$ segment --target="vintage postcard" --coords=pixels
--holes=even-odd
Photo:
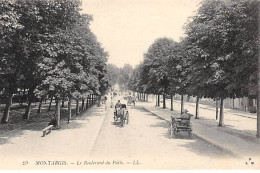
[[[260,101],[259,28],[259,0],[80,0],[0,0],[0,126],[0,170],[215,170],[260,170]]]

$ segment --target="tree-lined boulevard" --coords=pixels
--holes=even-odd
[[[167,128],[168,128],[168,122],[164,120],[165,114],[165,109],[155,107],[150,94],[150,102],[145,102],[139,101],[136,106],[127,106],[130,113],[130,123],[121,128],[118,123],[114,123],[113,116],[114,111],[109,104],[104,104],[99,107],[95,106],[89,109],[79,116],[73,117],[71,122],[67,124],[66,120],[61,121],[62,128],[54,131],[45,137],[40,137],[41,134],[39,130],[44,126],[44,122],[36,127],[32,125],[1,135],[1,141],[5,140],[5,145],[0,145],[0,152],[7,156],[1,160],[1,168],[8,168],[8,164],[13,160],[12,164],[22,169],[27,168],[44,169],[48,166],[50,168],[97,169],[95,168],[120,169],[193,169],[197,168],[206,169],[236,168],[251,169],[255,169],[259,160],[258,153],[230,153],[225,149],[203,140],[195,135],[190,138],[186,133],[182,133],[178,139],[169,139]],[[89,163],[84,165],[84,162],[93,162],[97,162],[110,161],[111,165]],[[250,156],[256,165],[249,165],[245,164]],[[119,99],[124,103],[126,103],[122,96],[112,98],[114,103]],[[53,164],[57,161],[66,163],[64,164]],[[153,114],[155,108],[158,110]],[[108,103],[111,102],[109,98]],[[26,161],[25,165],[22,164]]]
[[[0,169],[10,169],[11,164],[20,169],[31,169],[60,168],[89,169],[93,168],[130,169],[259,169],[260,127],[259,89],[260,85],[259,36],[259,0],[208,0],[202,1],[196,13],[190,17],[183,27],[185,34],[178,42],[168,37],[156,38],[143,55],[143,61],[135,66],[128,64],[118,67],[116,62],[112,63],[108,61],[109,55],[90,26],[96,17],[82,12],[82,1],[76,0],[0,0],[0,118],[0,148],[1,158]],[[168,128],[171,116],[176,117],[187,111],[193,115],[191,119],[192,137],[184,132],[174,139],[170,139]],[[129,123],[122,126],[113,120],[115,105],[118,100],[127,105],[129,113]],[[243,110],[235,110],[235,99],[243,100]],[[232,100],[233,108],[224,107],[227,100]],[[42,129],[53,129],[48,135],[43,135]]]
[[[198,106],[200,98],[210,98],[215,100],[219,106],[219,122],[218,126],[224,126],[224,100],[227,98],[239,98],[246,97],[257,100],[257,108],[253,108],[257,110],[257,130],[256,137],[260,137],[259,86],[260,71],[259,70],[259,26],[258,22],[259,10],[259,1],[239,1],[233,0],[229,1],[215,0],[209,0],[203,2],[196,15],[192,17],[190,22],[184,26],[187,35],[178,43],[169,38],[159,38],[152,44],[144,55],[144,61],[135,68],[129,83],[129,89],[141,93],[155,94],[158,95],[158,105],[160,104],[159,95],[163,95],[163,107],[166,108],[165,101],[166,95],[170,95],[172,100],[174,95],[178,94],[182,96],[182,104],[183,102],[183,95],[198,97],[196,102]],[[195,117],[199,118],[198,110],[197,108]],[[171,111],[174,107],[171,103]],[[251,104],[249,109],[253,109]],[[183,103],[181,112],[183,112]]]

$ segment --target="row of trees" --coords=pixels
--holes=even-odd
[[[120,68],[113,64],[108,64],[107,67],[108,74],[109,78],[109,80],[111,83],[111,85],[115,85],[118,84],[120,88],[118,88],[122,91],[126,91],[124,90],[128,89],[128,85],[127,85],[133,72],[133,68],[130,64],[126,64],[121,68]]]
[[[179,93],[182,97],[181,112],[183,112],[183,95],[197,96],[196,117],[198,119],[198,109],[199,99],[203,97],[220,100],[220,109],[219,126],[224,126],[223,102],[225,98],[240,98],[245,96],[257,99],[257,137],[260,137],[260,127],[259,96],[258,92],[259,82],[258,74],[259,40],[258,34],[259,28],[259,1],[255,0],[246,0],[242,1],[232,0],[227,1],[219,0],[209,0],[203,2],[196,15],[191,18],[189,23],[185,25],[186,36],[178,43],[168,38],[159,38],[150,46],[147,52],[144,56],[144,61],[138,67],[134,69],[133,75],[129,83],[129,87],[134,91],[163,95],[163,99],[166,94],[172,96]],[[162,107],[166,107],[164,99]],[[173,102],[171,102],[171,111],[173,108]]]
[[[12,104],[12,98],[19,88],[28,90],[28,106],[23,118],[29,120],[32,101],[35,96],[39,97],[41,102],[45,97],[55,98],[57,104],[56,117],[59,124],[60,114],[60,101],[67,97],[69,101],[68,105],[71,117],[71,100],[74,99],[78,102],[79,99],[86,100],[91,94],[98,95],[104,94],[109,86],[106,64],[108,55],[103,49],[90,29],[89,25],[93,17],[86,14],[81,14],[81,2],[77,0],[0,0],[0,52],[1,90],[3,90],[7,101],[4,113],[1,122],[5,123],[8,122],[10,108]]]

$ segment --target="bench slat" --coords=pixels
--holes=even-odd
[[[45,131],[53,127],[53,125],[50,125],[48,126],[41,131]]]

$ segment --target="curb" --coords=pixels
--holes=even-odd
[[[198,134],[193,131],[193,135],[205,142],[208,143],[221,150],[224,151],[230,155],[234,157],[242,158],[244,157],[238,154],[236,153],[238,152],[231,151],[233,150],[227,147],[224,147],[224,146],[217,143],[211,140],[204,136]]]
[[[93,149],[96,142],[97,138],[99,135],[101,131],[101,129],[105,121],[106,117],[107,116],[109,111],[110,111],[110,106],[109,109],[107,104],[106,106],[106,110],[104,111],[105,115],[104,116],[101,124],[98,131],[95,136],[92,144],[91,145],[91,146],[88,152],[88,155],[91,156],[92,152]]]
[[[229,148],[219,144],[206,137],[202,135],[200,135],[197,133],[193,131],[192,130],[192,134],[198,138],[210,144],[223,151],[224,151],[234,157],[237,157],[242,158],[242,156],[238,154],[236,154],[238,153]],[[143,107],[144,109],[153,114],[169,123],[170,123],[170,121],[160,116],[144,107]]]

